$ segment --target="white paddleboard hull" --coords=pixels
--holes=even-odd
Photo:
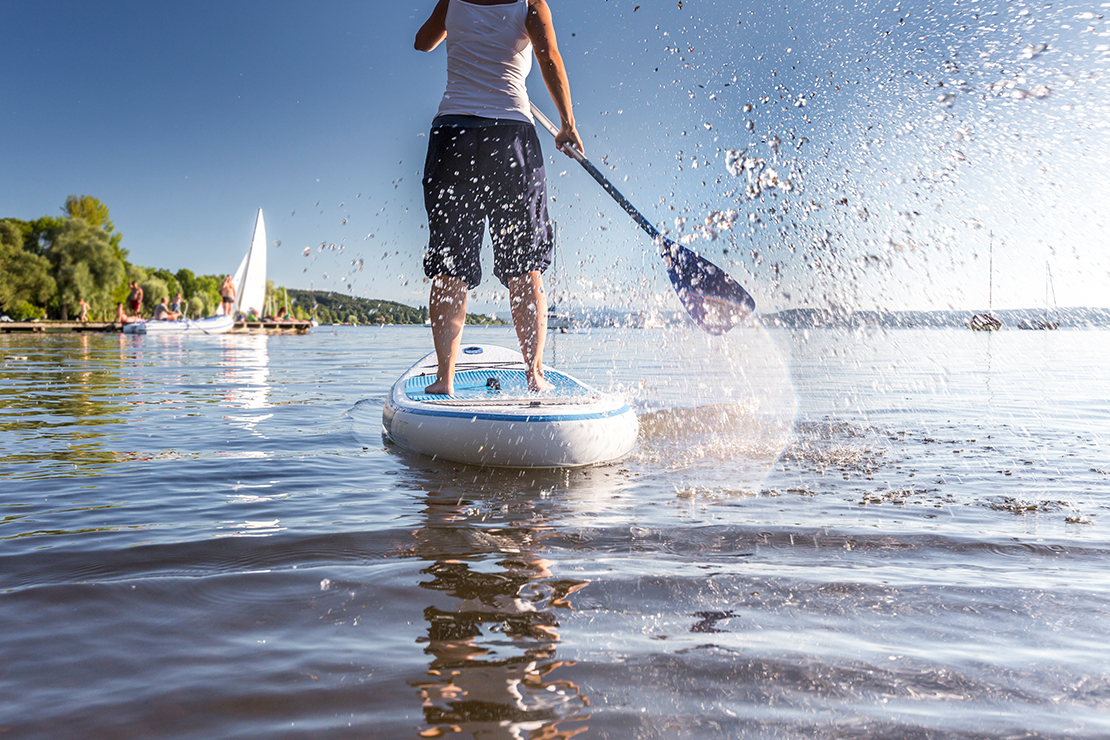
[[[574,397],[554,392],[503,397],[493,393],[488,400],[443,397],[444,401],[415,400],[406,387],[413,378],[435,377],[436,359],[433,352],[416,364],[394,384],[383,410],[383,431],[388,439],[406,450],[444,460],[480,466],[519,468],[555,468],[580,467],[614,461],[626,455],[634,446],[639,429],[635,414],[620,397],[599,392],[560,372],[560,376],[577,384]],[[493,375],[496,371],[482,369],[494,365],[500,370],[524,371],[519,353],[493,346],[471,346],[465,351],[481,350],[481,354],[461,355],[456,374],[477,370]],[[545,374],[554,375],[555,371],[545,368]]]

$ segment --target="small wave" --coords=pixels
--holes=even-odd
[[[0,558],[0,589],[15,590],[26,588],[77,583],[100,583],[151,578],[195,578],[272,569],[292,569],[327,565],[345,565],[379,561],[399,554],[412,547],[413,537],[411,530],[381,530],[372,532],[353,532],[309,535],[277,534],[263,539],[247,538],[225,538],[181,543],[138,546],[114,550],[100,550],[94,559],[86,552],[60,551],[36,552]]]
[[[874,535],[825,529],[788,528],[768,531],[761,527],[721,526],[657,528],[640,527],[624,528],[579,528],[545,536],[544,547],[601,553],[643,552],[678,555],[701,562],[726,560],[733,561],[738,557],[753,557],[766,550],[787,551],[808,555],[840,554],[852,558],[865,554],[916,558],[962,559],[969,555],[1001,555],[1005,557],[1075,558],[1099,560],[1110,557],[1110,542],[1106,546],[1035,542],[1030,543],[1007,540],[968,539],[932,534]]]

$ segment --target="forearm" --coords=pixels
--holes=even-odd
[[[567,129],[572,129],[576,128],[568,79],[561,58],[557,51],[538,57],[542,77],[559,114],[562,128]]]

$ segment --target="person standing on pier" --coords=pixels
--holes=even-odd
[[[142,290],[137,281],[133,281],[129,283],[130,291],[128,298],[128,307],[131,315],[137,317],[141,317],[141,309],[144,295]]]
[[[236,289],[231,275],[227,275],[220,289],[222,313],[229,316],[233,314],[236,297]]]

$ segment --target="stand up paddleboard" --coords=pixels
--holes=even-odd
[[[492,467],[531,468],[579,467],[616,460],[631,451],[639,428],[634,412],[621,398],[598,391],[564,373],[544,367],[545,379],[554,384],[555,389],[538,393],[528,391],[524,362],[519,352],[496,346],[464,346],[457,361],[453,395],[434,395],[423,392],[436,378],[437,360],[434,352],[421,359],[394,384],[383,411],[383,432],[388,439],[406,450],[449,461]]]

